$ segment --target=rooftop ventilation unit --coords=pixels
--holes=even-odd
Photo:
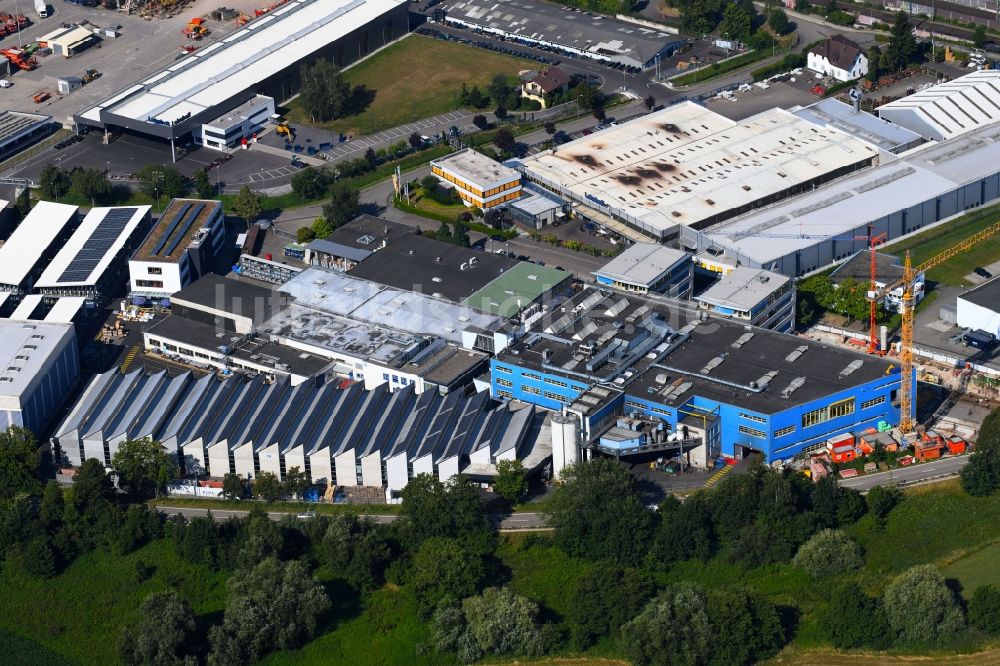
[[[804,354],[808,350],[808,346],[804,345],[798,347],[786,356],[785,360],[790,363],[794,362]]]
[[[864,361],[859,359],[853,361],[849,364],[839,373],[839,377],[843,378],[847,377],[855,372],[859,369],[864,365]]]
[[[782,391],[782,397],[786,399],[799,388],[804,385],[806,381],[805,377],[798,377],[790,382],[788,386]]]
[[[752,339],[756,334],[752,332],[748,332],[740,336],[736,341],[732,343],[731,347],[735,349],[739,349]]]
[[[702,367],[701,373],[706,375],[711,373],[715,368],[722,364],[726,356],[720,355],[709,360],[703,368]]]
[[[750,384],[751,388],[761,391],[765,390],[768,387],[772,380],[779,373],[776,371],[770,371],[755,381]]]

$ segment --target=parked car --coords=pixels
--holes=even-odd
[[[974,267],[974,273],[984,278],[989,279],[993,277],[992,273],[981,267]]]
[[[0,88],[9,88],[13,86],[12,82],[6,79],[0,79]]]

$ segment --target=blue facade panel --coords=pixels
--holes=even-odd
[[[569,380],[561,376],[528,369],[491,359],[491,396],[497,399],[516,399],[552,410],[558,410],[565,404],[571,403],[589,387],[582,382]]]

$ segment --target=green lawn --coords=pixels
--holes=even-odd
[[[970,598],[977,587],[987,584],[1000,585],[1000,542],[997,542],[971,553],[951,563],[942,570],[947,578],[957,579],[962,584],[962,594],[966,599]]]
[[[910,238],[889,245],[882,251],[902,257],[905,250],[910,250],[914,266],[933,257],[1000,220],[1000,205],[995,205],[966,215]],[[1000,259],[1000,235],[996,235],[928,272],[928,279],[952,286],[963,286],[967,284],[964,279],[975,267],[989,264]]]
[[[477,84],[482,91],[497,74],[516,76],[520,70],[532,69],[532,62],[462,44],[412,34],[406,38],[386,48],[345,71],[343,76],[353,85],[364,85],[376,95],[369,107],[361,113],[318,126],[351,135],[373,134],[378,131],[458,109],[458,96],[464,82],[469,88]],[[309,118],[295,99],[290,105],[289,119],[293,123],[309,123]]]
[[[34,641],[0,628],[0,662],[6,666],[68,666],[76,663]]]

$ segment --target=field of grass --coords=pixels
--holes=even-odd
[[[958,580],[962,587],[962,596],[969,600],[976,588],[986,584],[1000,585],[1000,541],[968,554],[952,562],[943,568],[945,577]]]
[[[406,38],[386,48],[345,71],[345,79],[352,85],[363,85],[374,92],[374,100],[363,112],[318,126],[351,135],[365,135],[457,109],[463,82],[469,88],[477,84],[482,91],[497,74],[516,76],[520,70],[532,68],[532,64],[528,61],[462,44],[412,34]],[[309,123],[309,118],[295,99],[289,105],[289,118],[293,123]]]
[[[0,662],[6,666],[68,666],[74,663],[70,660],[34,641],[0,628]]]
[[[882,251],[901,256],[907,250],[911,250],[911,258],[914,266],[935,256],[989,226],[1000,219],[1000,205],[994,205],[971,213],[912,237],[889,245]],[[927,279],[953,286],[963,286],[967,284],[964,279],[976,266],[984,266],[1000,259],[1000,234],[951,259],[928,272]]]

